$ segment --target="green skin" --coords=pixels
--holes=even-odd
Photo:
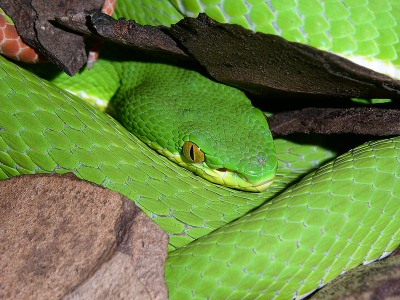
[[[211,183],[169,161],[149,148],[112,118],[72,95],[1,58],[0,69],[0,179],[22,174],[74,172],[77,176],[120,192],[134,201],[170,234],[171,251],[167,261],[166,274],[171,298],[181,299],[198,298],[231,299],[277,298],[288,299],[304,296],[357,265],[384,257],[400,245],[400,180],[400,137],[365,144],[339,157],[287,188],[291,181],[321,165],[335,154],[317,145],[303,145],[283,140],[274,140],[279,164],[274,185],[268,191],[261,193],[244,192]],[[99,63],[88,77],[93,78],[96,71],[104,67],[118,78],[126,70],[135,70],[135,62],[131,67],[105,61]],[[165,2],[153,19],[167,24],[166,15],[172,23],[182,16]],[[74,82],[82,82],[83,74],[68,81],[61,76],[54,82],[72,87]],[[275,7],[284,16],[303,9]],[[107,81],[110,90],[122,92],[126,87]],[[130,4],[120,1],[120,10],[129,18],[136,17],[125,11]],[[383,20],[372,24],[383,24],[389,19],[384,6],[379,16]],[[371,2],[362,10],[379,11],[377,4]],[[318,14],[318,5],[312,5],[308,9]],[[283,26],[294,23],[278,19],[278,23]],[[152,6],[139,3],[137,11]],[[338,2],[338,15],[345,16]],[[232,14],[241,9],[240,5],[231,10]],[[390,1],[380,1],[380,6],[388,5]],[[399,8],[388,13],[400,13]],[[334,19],[334,14],[323,14]],[[257,139],[251,142],[252,147],[257,143]],[[281,31],[289,35],[290,29]],[[400,62],[392,60],[393,65]]]
[[[119,68],[121,86],[112,100],[112,106],[119,121],[131,132],[147,144],[173,160],[178,160],[179,164],[189,169],[211,181],[235,188],[246,190],[271,182],[275,175],[277,166],[277,160],[271,134],[264,115],[259,109],[254,108],[243,92],[224,85],[212,82],[196,72],[171,66],[152,63],[138,63],[122,63]],[[184,157],[182,147],[188,141],[195,143],[205,154],[205,162],[193,163]],[[232,176],[238,174],[229,185],[228,176]],[[230,170],[225,172],[218,172],[213,170],[222,168]],[[209,168],[211,176],[203,175]],[[215,130],[215,128],[229,128],[229,130]],[[257,139],[251,148],[247,146]],[[230,117],[235,115],[234,120]]]

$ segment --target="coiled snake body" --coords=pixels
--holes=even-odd
[[[400,137],[369,142],[337,158],[314,171],[281,193],[287,183],[320,165],[335,154],[321,147],[302,145],[283,140],[275,140],[279,166],[274,184],[264,193],[251,193],[214,184],[172,163],[149,148],[112,118],[83,101],[1,58],[0,73],[0,179],[22,174],[74,172],[77,176],[122,193],[134,201],[164,229],[170,234],[171,251],[167,263],[166,274],[171,298],[181,299],[196,298],[230,299],[279,298],[283,299],[302,298],[351,268],[386,256],[400,244]],[[385,66],[393,77],[399,74],[399,59],[400,5],[394,1],[223,1],[219,3],[189,1],[175,4],[149,1],[134,4],[120,0],[118,13],[142,23],[172,24],[183,16],[177,9],[193,14],[202,10],[221,21],[231,21],[263,32],[279,34],[286,38],[349,56],[370,66]],[[125,87],[114,84],[113,76],[130,85],[140,64],[105,61],[96,64],[93,71],[110,68],[103,78],[113,92],[124,93]],[[216,83],[194,74],[191,88],[206,91],[207,85]],[[67,80],[70,90],[78,83],[85,86],[84,75]],[[244,97],[242,93],[222,86],[217,88],[223,97],[230,93]],[[174,90],[178,89],[185,76],[162,75],[177,81]],[[143,65],[143,72],[154,72],[163,65]],[[168,72],[191,72],[168,66]],[[62,75],[53,82],[59,85],[66,84]],[[154,85],[169,92],[167,85],[148,82]]]

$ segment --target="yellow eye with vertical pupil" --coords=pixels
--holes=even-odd
[[[205,160],[205,154],[195,143],[188,141],[184,143],[183,148],[183,153],[186,159],[190,161],[190,162],[197,163],[204,162]]]

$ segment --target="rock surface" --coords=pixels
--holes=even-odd
[[[390,257],[369,264],[360,266],[344,274],[328,284],[309,299],[311,300],[339,300],[366,300],[399,299],[400,293],[400,252],[398,248]]]
[[[0,299],[109,299],[164,299],[168,297],[168,291],[164,279],[164,269],[167,252],[168,237],[159,227],[128,199],[117,193],[88,182],[82,181],[71,175],[29,175],[17,177],[0,182],[0,282]]]

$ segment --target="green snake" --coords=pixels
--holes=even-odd
[[[99,79],[105,88],[93,92],[112,99],[117,107],[123,107],[124,98],[139,98],[155,90],[154,97],[171,96],[187,104],[188,115],[197,105],[192,103],[208,93],[217,94],[224,100],[224,107],[216,107],[211,96],[212,110],[226,118],[224,127],[216,127],[217,133],[203,143],[201,134],[176,133],[184,138],[167,138],[158,151],[170,156],[168,141],[173,139],[180,149],[187,141],[192,142],[207,155],[219,144],[213,138],[231,137],[230,124],[234,128],[240,116],[226,115],[230,96],[245,104],[245,110],[256,115],[256,125],[266,131],[265,119],[258,110],[250,107],[243,93],[216,83],[194,72],[161,64],[138,62],[120,62],[105,59],[97,63],[92,71],[70,78],[60,75],[50,83],[2,58],[0,58],[0,179],[23,174],[72,172],[81,178],[97,183],[126,195],[140,207],[170,235],[170,251],[166,267],[166,277],[171,299],[221,299],[288,299],[304,297],[343,273],[359,265],[387,256],[400,245],[400,141],[398,137],[366,143],[323,165],[325,161],[333,158],[336,154],[322,146],[279,139],[275,139],[276,159],[272,148],[264,149],[270,142],[269,131],[258,134],[268,137],[264,140],[246,133],[242,135],[248,148],[243,148],[239,138],[227,157],[235,161],[211,163],[220,169],[249,169],[243,156],[248,153],[259,157],[258,140],[270,160],[258,157],[268,169],[261,182],[269,182],[274,172],[277,158],[278,168],[274,183],[265,192],[253,193],[210,182],[170,161],[145,145],[140,139],[130,133],[113,118],[59,87],[63,86],[85,98],[94,88],[94,74],[100,74]],[[144,24],[173,24],[185,15],[195,15],[201,10],[218,20],[237,23],[254,30],[281,35],[289,40],[301,42],[346,56],[370,66],[384,67],[393,76],[399,76],[400,53],[400,5],[394,1],[247,1],[185,1],[174,3],[144,0],[140,2],[119,1],[117,13]],[[163,108],[151,107],[148,102],[143,108],[151,124],[155,124]],[[194,120],[188,127],[203,133],[209,130],[200,120]],[[158,125],[147,130],[143,125],[135,130],[156,132],[163,129]],[[139,114],[124,117],[128,126]],[[167,134],[175,134],[174,129],[165,123]],[[153,138],[140,138],[149,144],[154,143]],[[170,117],[169,124],[182,121]],[[189,143],[189,158],[194,151]]]

